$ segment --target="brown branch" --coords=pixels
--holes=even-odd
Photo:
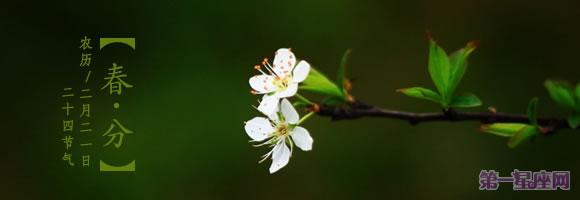
[[[418,113],[386,109],[375,106],[369,105],[359,100],[355,100],[346,107],[340,107],[324,105],[317,105],[315,111],[316,109],[318,115],[331,117],[332,120],[346,120],[357,119],[363,117],[369,117],[390,118],[408,121],[410,124],[414,125],[425,122],[444,121],[456,122],[459,121],[478,121],[483,124],[487,124],[499,122],[504,123],[530,123],[527,116],[528,115],[498,112],[479,112],[459,111],[451,109],[440,112],[430,112]],[[548,135],[562,129],[570,129],[566,119],[558,118],[538,118],[538,124],[542,127],[544,135]]]

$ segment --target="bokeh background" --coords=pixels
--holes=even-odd
[[[259,157],[268,149],[251,147],[242,122],[260,114],[252,108],[258,98],[249,93],[248,79],[256,73],[252,67],[280,47],[291,47],[296,54],[333,78],[342,55],[347,48],[353,49],[347,74],[354,80],[353,95],[372,104],[411,111],[438,111],[437,105],[396,94],[395,89],[412,86],[433,87],[427,72],[427,42],[424,31],[429,30],[448,52],[463,47],[468,40],[480,39],[481,45],[470,59],[470,67],[457,92],[475,92],[484,102],[484,106],[472,110],[484,110],[488,105],[507,112],[524,112],[529,98],[540,97],[539,111],[542,116],[563,116],[567,113],[550,100],[543,86],[543,81],[552,77],[580,82],[578,58],[580,43],[580,1],[493,0],[489,1],[412,1],[294,0],[290,1],[69,1],[5,2],[0,9],[0,63],[2,78],[2,153],[0,199],[402,199],[492,199],[577,198],[580,167],[579,131],[564,130],[551,137],[539,137],[510,150],[506,145],[507,139],[478,132],[478,122],[453,123],[443,122],[411,126],[403,121],[378,119],[332,122],[327,118],[315,117],[304,124],[314,137],[314,149],[310,152],[295,151],[290,164],[273,176],[268,173],[269,162],[258,164]],[[116,160],[137,159],[137,173],[98,173],[95,162],[90,169],[69,168],[60,160],[63,153],[61,125],[62,88],[71,86],[79,90],[81,78],[79,40],[86,35],[96,40],[100,37],[136,37],[137,49],[133,52],[122,48],[100,53],[91,67],[96,76],[90,87],[101,87],[106,68],[113,62],[122,63],[134,88],[124,91],[122,97],[116,99],[94,88],[93,112],[95,133],[91,138],[98,142],[114,115],[134,131],[119,155],[94,147],[95,155]],[[532,192],[513,192],[510,184],[502,184],[499,191],[478,191],[478,172],[483,169],[496,169],[505,177],[513,170],[571,170],[572,191]],[[113,101],[122,102],[120,111],[112,113]]]

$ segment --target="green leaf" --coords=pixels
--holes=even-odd
[[[425,88],[419,87],[414,87],[410,88],[398,89],[397,92],[399,92],[408,96],[433,101],[439,103],[441,102],[441,97],[435,92],[431,90]]]
[[[508,147],[513,148],[514,148],[520,144],[523,141],[535,135],[538,135],[540,132],[539,128],[535,126],[527,125],[526,125],[512,136],[508,142]]]
[[[560,81],[548,80],[545,83],[545,87],[546,87],[551,97],[556,103],[569,109],[576,109],[576,104],[574,99],[574,95],[570,86],[564,82]]]
[[[348,49],[344,54],[341,60],[337,75],[337,83],[341,91],[346,95],[345,83],[346,81],[346,65],[351,52],[351,49]]]
[[[495,123],[493,124],[485,124],[480,126],[480,131],[485,132],[504,137],[511,137],[517,132],[526,126],[526,124],[516,123]]]
[[[463,48],[453,53],[449,57],[450,67],[449,84],[447,92],[448,97],[452,96],[459,83],[463,77],[465,73],[468,64],[467,60],[470,54],[474,51],[478,44],[478,41],[471,41]]]
[[[523,141],[535,135],[538,135],[540,131],[537,127],[531,125],[519,123],[493,123],[495,124],[482,125],[480,128],[481,131],[493,134],[504,137],[511,137],[507,144],[511,148],[513,148],[520,144]]]
[[[580,124],[580,113],[573,113],[572,115],[568,117],[568,122],[570,127],[574,129],[578,127]]]
[[[467,94],[456,96],[454,97],[449,105],[451,107],[464,107],[462,108],[472,107],[481,106],[482,104],[481,100],[476,96],[474,94],[468,93]]]
[[[445,107],[447,105],[448,101],[447,93],[450,69],[450,65],[448,56],[442,48],[438,46],[434,40],[430,38],[430,46],[429,57],[428,70],[430,74],[432,80],[440,94],[442,99],[442,103]]]
[[[336,84],[331,81],[323,74],[314,68],[311,68],[308,76],[302,83],[299,89],[311,92],[338,98],[345,99],[344,95]]]
[[[532,99],[531,99],[528,105],[527,111],[527,115],[530,122],[532,124],[536,126],[538,126],[537,119],[537,108],[538,98],[536,97]]]

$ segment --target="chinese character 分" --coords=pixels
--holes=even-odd
[[[109,128],[102,136],[106,136],[110,137],[109,141],[104,145],[105,147],[109,145],[114,141],[117,140],[114,145],[117,148],[121,147],[123,143],[124,136],[127,134],[133,134],[133,131],[130,130],[124,127],[118,120],[114,119],[113,120],[113,124],[112,122]],[[121,130],[116,132],[112,133],[116,126],[117,127]]]

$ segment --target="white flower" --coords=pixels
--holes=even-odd
[[[273,148],[271,151],[264,155],[262,160],[260,162],[264,161],[267,157],[271,155],[272,163],[269,169],[270,173],[274,173],[283,167],[288,163],[292,153],[293,144],[305,151],[311,151],[313,140],[308,131],[304,128],[296,125],[299,121],[299,116],[297,112],[287,99],[283,99],[280,104],[279,108],[274,115],[270,115],[269,119],[264,117],[256,117],[246,122],[244,127],[246,132],[251,139],[256,142],[266,141],[256,146],[268,145]]]
[[[268,116],[274,114],[281,98],[286,98],[295,95],[298,89],[298,83],[299,83],[305,80],[310,70],[310,65],[305,61],[300,61],[296,66],[296,59],[294,55],[289,49],[282,48],[276,51],[272,66],[265,58],[262,64],[269,73],[264,72],[258,64],[254,67],[263,74],[261,75],[257,75],[250,78],[249,83],[253,90],[257,94],[265,94],[262,99],[257,109]]]

